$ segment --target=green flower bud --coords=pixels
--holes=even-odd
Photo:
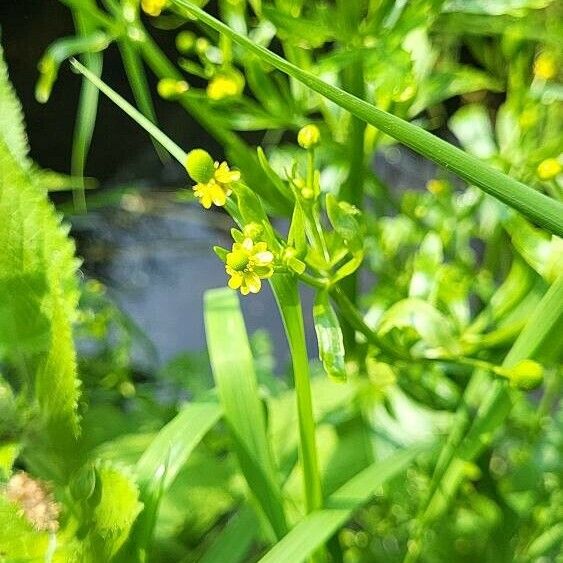
[[[184,54],[190,53],[195,47],[196,42],[196,38],[195,34],[189,31],[181,31],[176,37],[175,45],[178,51]]]
[[[249,238],[253,240],[257,239],[262,235],[263,231],[262,226],[257,223],[252,222],[244,226],[243,231],[245,238]]]
[[[211,156],[204,149],[194,149],[187,154],[185,166],[190,177],[196,182],[203,184],[208,183],[213,178],[215,170],[214,162]]]
[[[543,366],[537,362],[529,359],[519,361],[514,367],[505,370],[506,375],[513,386],[526,391],[535,389],[543,382]]]
[[[79,469],[73,476],[69,485],[70,492],[74,499],[79,500],[85,500],[91,497],[94,491],[96,483],[96,468],[92,465],[88,464]]]
[[[298,143],[301,147],[305,149],[309,149],[315,147],[319,143],[320,139],[320,132],[317,126],[312,124],[309,124],[300,129],[297,137]]]
[[[184,93],[189,89],[189,84],[185,81],[179,81],[174,79],[168,78],[164,78],[159,81],[157,85],[157,91],[160,97],[164,99],[175,99],[180,95]]]

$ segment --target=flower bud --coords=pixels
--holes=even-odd
[[[263,231],[262,226],[257,223],[252,222],[244,226],[243,231],[245,238],[249,238],[253,240],[257,239],[262,235]]]
[[[181,80],[181,81],[170,78],[164,78],[159,81],[157,85],[157,91],[160,96],[164,99],[173,99],[182,94],[186,92],[189,88],[188,82]]]
[[[300,129],[297,137],[298,143],[301,147],[305,149],[309,149],[315,147],[319,143],[320,139],[320,132],[317,126],[312,124],[309,124]]]
[[[189,31],[184,30],[179,33],[176,37],[175,45],[178,51],[184,54],[190,53],[195,47],[196,43],[196,38],[195,34]]]
[[[194,149],[187,154],[185,166],[190,177],[196,182],[204,184],[208,182],[213,178],[215,170],[214,162],[211,156],[204,149]]]
[[[529,359],[525,359],[520,361],[513,367],[506,370],[506,375],[513,386],[519,389],[528,391],[536,388],[543,382],[543,366],[537,362]]]

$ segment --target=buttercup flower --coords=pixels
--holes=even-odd
[[[141,0],[141,6],[143,11],[149,15],[154,17],[159,16],[162,11],[166,6],[168,0]]]
[[[218,101],[227,98],[240,96],[244,88],[245,81],[243,76],[237,71],[233,70],[221,72],[215,75],[208,84],[206,91],[207,95],[211,100]]]
[[[534,63],[533,71],[535,76],[540,79],[545,80],[550,80],[556,77],[557,73],[557,65],[555,57],[551,53],[547,52],[542,52],[536,59]]]
[[[309,149],[315,147],[320,141],[320,132],[317,126],[313,124],[309,124],[301,128],[299,132],[297,137],[298,143],[301,147],[305,149]]]
[[[231,184],[240,179],[240,172],[231,170],[226,162],[214,162],[209,154],[205,151],[201,149],[196,149],[187,154],[186,164],[186,168],[191,178],[198,183],[193,187],[195,196],[197,197],[204,208],[209,209],[212,204],[219,206],[224,206],[227,198],[232,192]]]
[[[559,162],[557,158],[548,158],[540,163],[537,168],[537,174],[540,179],[545,181],[554,179],[556,177],[560,174],[563,168]]]
[[[235,242],[232,247],[232,251],[226,255],[226,271],[230,278],[227,284],[233,289],[239,289],[244,296],[250,293],[258,293],[261,288],[261,279],[265,279],[271,277],[274,270],[273,266],[274,256],[267,248],[267,244],[263,242],[254,243],[251,238],[244,238],[241,243]]]

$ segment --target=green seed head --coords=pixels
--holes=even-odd
[[[513,367],[507,370],[507,375],[512,385],[522,390],[531,390],[536,388],[543,382],[543,366],[537,362],[529,359],[526,359],[519,362]]]
[[[189,175],[195,182],[202,183],[207,183],[212,179],[215,171],[214,162],[211,156],[204,149],[194,149],[187,154],[185,166]]]
[[[309,149],[312,148],[318,144],[320,140],[320,132],[317,126],[312,124],[310,124],[305,126],[299,131],[297,139],[300,146],[305,149]]]

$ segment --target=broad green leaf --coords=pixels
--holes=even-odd
[[[53,207],[48,201],[46,192],[39,189],[30,179],[26,170],[22,169],[20,161],[15,159],[0,134],[0,247],[4,250],[0,255],[0,286],[7,290],[6,279],[14,280],[39,279],[45,287],[41,300],[41,312],[49,321],[48,350],[42,355],[29,354],[29,358],[37,361],[31,371],[29,384],[35,389],[35,398],[39,404],[40,416],[45,432],[34,453],[42,446],[62,456],[58,460],[68,466],[72,465],[72,459],[64,457],[63,452],[73,441],[78,432],[77,401],[79,393],[76,372],[76,357],[72,335],[72,323],[75,317],[78,298],[76,273],[78,262],[74,255],[74,245],[67,235],[69,230],[61,225]],[[38,287],[23,283],[19,288],[18,298],[14,300],[11,295],[3,296],[2,301],[18,308],[17,315],[21,319],[29,317],[29,309],[40,297],[37,291]]]
[[[0,555],[6,561],[39,563],[47,560],[47,555],[49,551],[49,533],[45,531],[37,531],[21,512],[20,507],[6,498],[3,492],[0,492]]]
[[[266,429],[263,406],[260,400],[253,362],[245,326],[237,296],[233,291],[227,289],[209,290],[205,295],[205,323],[207,340],[212,368],[224,414],[224,419],[230,430],[233,445],[242,471],[247,481],[251,493],[255,498],[268,519],[277,538],[281,538],[287,531],[287,526],[280,487]]]
[[[187,0],[172,0],[172,3],[210,27],[227,36],[265,61],[329,99],[344,109],[418,152],[455,173],[472,185],[476,186],[508,205],[518,210],[538,224],[556,235],[563,236],[563,204],[538,192],[482,162],[477,158],[461,150],[416,126],[379,109],[347,92],[324,82],[313,74],[298,67],[288,61],[239,34],[212,16],[195,6]]]
[[[80,543],[80,556],[78,560],[85,563],[95,563],[101,561],[109,561],[115,556],[126,540],[143,505],[139,502],[139,490],[131,478],[125,471],[107,463],[102,463],[97,467],[95,488],[92,496],[89,500],[89,509],[84,516],[87,523],[87,535]]]
[[[325,504],[326,508],[311,513],[301,521],[261,559],[259,563],[299,563],[305,560],[318,549],[337,531],[349,520],[356,510],[371,499],[381,485],[407,468],[417,455],[422,451],[421,446],[401,451],[384,460],[376,462],[356,475],[327,499]]]
[[[328,376],[340,381],[346,381],[345,352],[342,332],[338,318],[332,307],[326,290],[321,290],[317,294],[313,308],[313,316],[318,345],[320,359]]]
[[[8,70],[4,58],[4,52],[0,44],[0,137],[6,147],[10,150],[13,157],[23,169],[30,169],[32,165],[31,161],[28,157],[29,147],[27,136],[25,131],[23,111],[20,103],[8,78]]]

